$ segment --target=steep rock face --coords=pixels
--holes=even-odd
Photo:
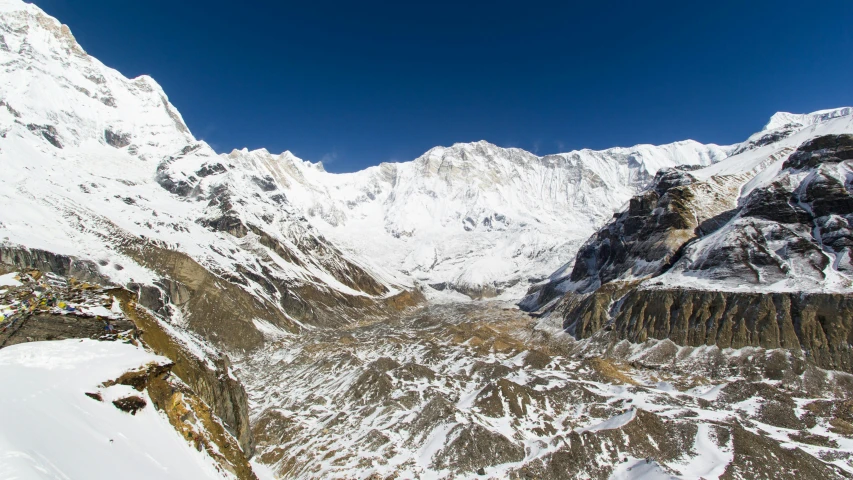
[[[46,272],[51,272],[63,276],[72,277],[89,282],[103,284],[110,284],[109,280],[100,273],[94,261],[83,260],[38,249],[19,248],[6,245],[0,245],[0,263],[20,269],[34,269]]]
[[[243,386],[232,373],[229,358],[187,335],[182,335],[169,325],[137,306],[135,295],[126,290],[115,290],[111,293],[121,302],[121,308],[142,332],[142,340],[158,354],[165,356],[175,363],[171,370],[192,388],[193,392],[206,402],[217,416],[238,440],[241,448],[250,458],[253,453],[254,444],[249,423],[247,395]],[[205,356],[200,356],[192,351],[203,351]]]
[[[212,440],[221,450],[209,452],[216,458],[227,457],[228,468],[242,471],[239,478],[253,478],[245,456],[252,456],[253,442],[249,425],[247,396],[242,384],[232,375],[229,358],[198,338],[177,329],[136,304],[137,294],[128,290],[99,284],[93,280],[84,281],[65,274],[75,269],[68,267],[82,263],[76,259],[41,251],[14,251],[6,249],[0,261],[0,272],[19,272],[17,286],[0,289],[0,304],[7,315],[0,317],[0,349],[26,342],[72,339],[86,339],[117,340],[105,334],[105,318],[119,332],[127,332],[124,340],[132,343],[141,338],[145,346],[172,361],[169,369],[129,376],[123,381],[141,391],[152,380],[161,387],[159,397],[150,392],[158,408],[167,410],[171,423],[185,436],[207,447]],[[174,385],[163,377],[168,370],[182,380]],[[189,407],[203,425],[185,415]],[[34,269],[33,264],[51,268]],[[227,450],[232,442],[233,451]]]
[[[280,335],[286,330],[278,330],[273,321],[292,326],[288,317],[207,270],[186,255],[151,244],[135,244],[127,241],[124,246],[130,256],[164,276],[152,286],[130,285],[137,291],[115,288],[109,293],[120,300],[123,311],[142,332],[143,341],[157,353],[171,359],[175,364],[172,371],[208,404],[229,430],[238,439],[242,450],[251,455],[254,447],[249,422],[247,397],[242,385],[232,372],[228,356],[216,350],[212,345],[230,349],[248,349],[263,345],[264,335]],[[314,309],[358,315],[388,315],[416,304],[421,299],[406,292],[383,300],[380,305],[360,297],[308,297],[312,302],[307,308],[305,315],[311,318],[321,317]],[[64,276],[74,272],[92,272],[90,262],[48,252],[4,247],[0,263],[16,268],[34,268]],[[171,318],[173,308],[188,315],[182,325],[170,324],[166,319]],[[88,330],[102,332],[102,325],[94,323]],[[183,330],[186,327],[202,337],[197,338]],[[306,296],[314,294],[311,290],[298,293]],[[268,324],[251,320],[267,318]],[[0,342],[6,343],[7,337],[0,336]],[[288,304],[290,311],[300,310]],[[263,328],[263,334],[258,332],[258,324]],[[89,282],[96,282],[96,278],[88,278]]]
[[[139,391],[146,391],[157,409],[164,413],[173,427],[199,451],[204,450],[223,469],[241,480],[258,480],[248,460],[252,451],[247,449],[226,432],[207,402],[192,389],[181,383],[169,380],[169,374],[174,371],[175,365],[158,366],[150,364],[144,368],[127,372],[117,379],[106,382],[105,387],[113,384],[130,386]]]
[[[203,341],[179,329],[136,304],[142,293],[100,284],[97,277],[76,276],[75,273],[91,274],[95,270],[89,262],[48,252],[5,247],[0,252],[0,271],[37,271],[39,277],[46,273],[56,275],[49,282],[30,285],[29,290],[39,289],[44,298],[53,298],[58,301],[91,297],[90,304],[102,296],[108,308],[113,298],[118,300],[125,317],[111,321],[118,331],[136,329],[147,346],[157,353],[170,359],[174,364],[171,371],[187,384],[197,396],[209,405],[214,413],[237,439],[243,451],[250,457],[253,451],[253,442],[249,425],[247,396],[242,384],[232,375],[229,358]],[[97,338],[104,333],[103,321],[94,314],[87,317],[76,317],[72,320],[63,315],[45,312],[20,319],[10,329],[4,323],[0,340],[0,348],[22,342],[71,338]],[[198,316],[210,322],[211,327],[224,334],[229,323]],[[207,272],[197,265],[195,270]],[[177,294],[178,285],[172,285]]]
[[[851,235],[849,224],[853,210],[853,197],[848,189],[848,177],[853,163],[853,134],[820,136],[805,142],[782,163],[780,172],[764,184],[756,185],[739,200],[740,206],[736,216],[722,228],[702,238],[685,248],[684,255],[660,280],[670,285],[676,282],[713,283],[729,288],[747,285],[758,287],[776,285],[776,289],[801,290],[829,289],[836,291],[849,291],[851,284],[848,274],[851,270],[849,251]]]
[[[651,339],[669,339],[682,346],[715,345],[723,349],[753,346],[790,349],[824,368],[851,371],[852,332],[849,311],[851,299],[850,254],[853,198],[848,180],[853,164],[853,135],[849,112],[843,108],[840,115],[820,115],[810,128],[783,135],[765,145],[751,147],[717,165],[695,171],[671,170],[658,173],[651,188],[630,200],[629,206],[583,245],[571,270],[563,269],[529,292],[521,306],[561,315],[563,327],[578,338],[588,338],[604,327],[635,343]],[[782,130],[795,128],[786,124]]]
[[[811,254],[815,250],[802,242],[823,244],[823,240],[811,236],[812,221],[820,223],[833,242],[833,232],[842,239],[846,209],[845,134],[853,130],[850,110],[845,108],[829,113],[817,113],[809,127],[762,146],[748,149],[708,168],[661,171],[648,189],[631,199],[627,209],[617,214],[582,247],[574,261],[553,273],[549,279],[531,290],[523,304],[528,308],[538,308],[565,292],[588,293],[610,281],[629,281],[667,273],[686,272],[672,284],[694,284],[703,276],[715,281],[727,276],[735,286],[745,281],[758,285],[773,283],[771,276],[760,280],[761,270],[743,261],[745,245],[754,258],[768,257],[768,245],[784,237],[791,242],[790,248],[780,249],[775,255],[801,255],[800,259],[787,261],[788,276],[792,279],[813,269],[809,262],[822,262]],[[725,263],[728,268],[738,270],[734,275],[711,266],[718,261]],[[766,264],[769,260],[759,259],[755,263]],[[815,200],[819,209],[811,212]],[[743,267],[751,271],[744,276]],[[809,161],[796,160],[807,156]]]
[[[171,362],[140,347],[123,342],[111,342],[86,339],[68,339],[60,341],[27,343],[0,349],[0,377],[4,386],[0,414],[2,421],[3,476],[7,478],[110,478],[118,473],[121,478],[198,479],[223,479],[258,480],[235,438],[226,432],[207,407],[187,386],[169,372]]]
[[[689,241],[717,230],[736,214],[737,195],[741,186],[756,173],[752,170],[701,178],[691,173],[694,169],[681,167],[659,171],[648,189],[632,198],[625,210],[614,215],[613,219],[591,237],[579,250],[574,261],[553,273],[549,280],[532,288],[520,304],[527,309],[535,309],[559,297],[565,292],[590,293],[612,281],[628,281],[656,274],[666,269],[682,255],[684,247]],[[771,155],[763,164],[780,159],[790,149],[785,149]]]
[[[581,292],[590,291],[616,278],[641,277],[656,272],[672,260],[685,242],[694,237],[702,225],[707,228],[733,208],[732,179],[719,178],[712,182],[697,183],[696,179],[687,172],[676,170],[665,170],[656,176],[653,188],[631,199],[628,209],[586,243],[577,256],[575,266],[569,278]]]
[[[714,345],[720,348],[740,348],[748,346],[757,346],[768,349],[781,348],[803,353],[808,359],[821,368],[853,372],[853,297],[847,294],[799,293],[764,293],[705,291],[690,289],[627,288],[627,293],[619,294],[605,288],[563,305],[564,327],[579,338],[588,338],[603,328],[611,329],[620,337],[639,344],[649,339],[669,339],[679,345],[691,346]],[[618,297],[617,305],[609,310],[610,302]]]

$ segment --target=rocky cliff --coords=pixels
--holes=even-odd
[[[109,292],[120,301],[121,309],[140,331],[143,342],[155,352],[168,358],[174,362],[171,371],[190,387],[193,393],[209,405],[213,413],[236,438],[247,457],[251,457],[254,450],[254,443],[249,423],[248,400],[244,387],[233,374],[230,359],[225,355],[214,350],[190,336],[181,334],[145,309],[138,306],[134,293],[123,289]]]
[[[716,345],[721,348],[752,346],[793,350],[824,368],[852,371],[853,326],[851,322],[850,225],[853,201],[849,179],[853,156],[853,135],[847,134],[851,125],[849,113],[812,124],[809,129],[792,132],[792,125],[780,127],[784,131],[774,140],[761,145],[748,142],[740,147],[740,153],[717,165],[699,170],[675,169],[659,172],[650,188],[636,197],[582,247],[570,271],[560,272],[530,291],[521,305],[561,317],[563,327],[579,338],[587,338],[603,328],[616,332],[618,337],[641,343],[647,339],[669,339],[683,346]]]
[[[853,372],[853,309],[853,295],[839,293],[733,292],[670,288],[648,288],[623,286],[622,290],[605,287],[589,294],[566,297],[558,310],[564,319],[564,327],[577,338],[589,338],[601,329],[613,330],[619,339],[642,343],[649,339],[670,339],[678,345],[690,346],[715,345],[720,348],[737,348],[756,346],[768,349],[779,348],[794,351],[822,368]]]

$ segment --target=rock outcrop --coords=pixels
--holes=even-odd
[[[241,382],[234,376],[228,356],[220,353],[196,339],[182,335],[172,327],[158,319],[136,303],[136,295],[128,290],[111,290],[111,294],[120,301],[122,310],[141,331],[141,338],[155,353],[165,356],[174,362],[173,373],[183,380],[212,410],[234,436],[238,439],[240,446],[247,456],[253,455],[254,445],[249,420],[247,395]],[[199,351],[204,352],[204,356],[199,356]]]
[[[78,338],[105,338],[115,340],[115,334],[104,329],[108,322],[113,328],[112,332],[129,332],[130,338],[139,338],[156,353],[170,359],[174,364],[171,371],[176,375],[200,398],[204,401],[238,441],[242,451],[250,457],[253,451],[253,442],[249,423],[247,395],[240,381],[234,376],[228,356],[218,351],[206,342],[158,318],[151,312],[136,304],[140,294],[126,289],[76,281],[73,277],[66,278],[56,273],[74,271],[72,266],[82,263],[75,259],[42,251],[34,251],[5,249],[3,258],[16,262],[11,265],[0,260],[0,272],[28,267],[28,273],[21,275],[21,287],[4,288],[0,304],[16,305],[14,312],[6,318],[0,317],[0,348],[24,342]],[[32,270],[33,265],[51,268],[56,270]],[[123,315],[118,316],[113,305],[116,300]]]
[[[25,342],[88,338],[110,341],[120,340],[135,343],[141,339],[145,346],[172,361],[169,368],[126,376],[115,383],[125,383],[140,390],[157,381],[159,395],[149,389],[157,407],[166,410],[173,425],[198,447],[202,445],[217,459],[223,454],[240,478],[254,478],[246,459],[252,455],[254,446],[249,421],[247,396],[244,387],[233,374],[229,358],[198,338],[167,323],[137,304],[138,294],[130,290],[78,281],[72,277],[66,278],[51,271],[30,270],[17,274],[17,286],[0,289],[0,303],[3,307],[0,316],[0,348]],[[41,251],[34,252],[6,250],[6,258],[17,261],[13,266],[0,261],[0,273],[20,268],[22,261],[27,267],[36,264],[67,273],[78,262],[74,259]],[[132,398],[116,405],[132,413],[142,407]],[[168,371],[177,376],[181,382],[166,382],[165,375]],[[209,446],[209,441],[216,441],[216,446]],[[215,440],[206,437],[211,432]]]
[[[130,371],[116,379],[106,382],[103,387],[117,384],[130,386],[139,391],[146,390],[156,408],[164,413],[173,427],[199,451],[205,451],[218,465],[223,470],[233,475],[240,480],[258,480],[248,460],[250,455],[223,427],[219,419],[206,401],[192,389],[182,383],[170,380],[169,376],[176,365],[162,365],[149,364],[146,368]],[[146,405],[140,397],[131,396],[115,401],[116,407],[132,413]],[[96,394],[86,394],[95,399]]]
[[[76,278],[83,281],[107,285],[112,283],[105,275],[101,274],[98,267],[94,261],[79,259],[71,256],[58,254],[40,249],[0,244],[0,264],[19,269],[33,269],[45,272],[50,272],[62,276]]]
[[[665,289],[624,287],[627,291],[615,291],[611,288],[603,288],[593,293],[565,300],[560,310],[566,330],[579,338],[588,338],[603,328],[611,329],[621,338],[640,344],[649,339],[670,339],[678,345],[691,346],[714,345],[720,348],[738,348],[754,346],[770,349],[779,348],[793,351],[822,368],[853,372],[853,295],[837,293],[777,293],[732,292],[669,288]],[[615,298],[615,306],[609,308]]]

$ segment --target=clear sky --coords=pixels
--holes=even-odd
[[[223,153],[235,148],[266,148],[275,153],[286,150],[311,161],[323,160],[329,171],[353,171],[385,161],[409,161],[435,145],[482,140],[544,154],[583,148],[602,148],[688,139],[723,144],[741,141],[762,127],[774,111],[804,112],[853,104],[853,0],[603,1],[570,2],[346,1],[46,0],[34,2],[69,26],[86,51],[130,77],[150,73],[163,87],[195,135]]]

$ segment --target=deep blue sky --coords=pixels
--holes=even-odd
[[[734,143],[759,129],[776,110],[803,112],[853,104],[853,4],[850,0],[802,1],[657,1],[511,2],[411,1],[381,2],[165,0],[131,1],[98,0],[34,0],[37,5],[67,24],[86,51],[128,76],[151,74],[164,88],[195,134],[222,152],[241,147],[290,150],[304,159],[324,160],[329,171],[353,171],[379,162],[411,160],[433,146],[484,139],[502,146],[516,146],[543,154],[577,149],[669,142],[689,138],[704,142]]]

